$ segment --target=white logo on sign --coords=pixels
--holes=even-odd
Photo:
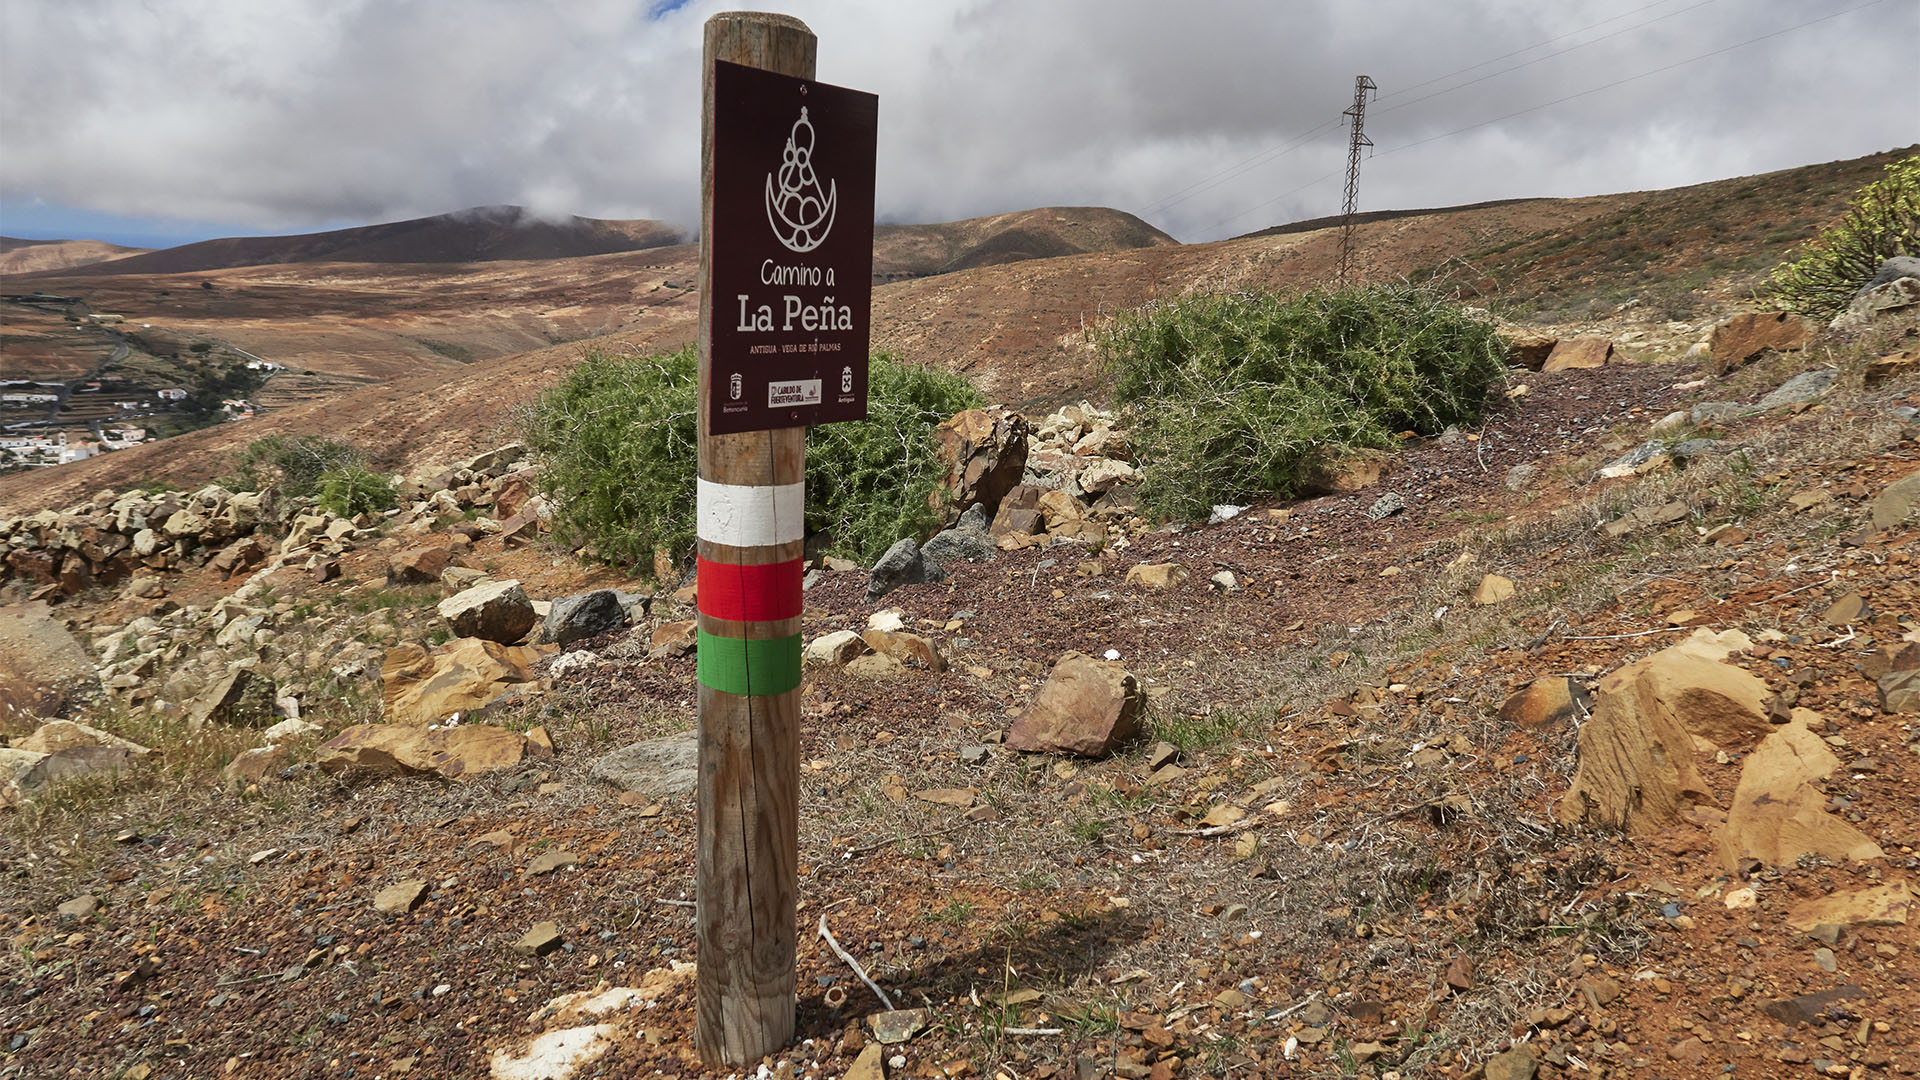
[[[853,374],[851,366],[843,367],[840,383],[842,393],[852,392]]]
[[[729,386],[730,397],[734,400],[739,400],[743,393],[742,378],[741,374],[736,372],[730,375]]]
[[[816,135],[803,106],[786,143],[776,185],[775,174],[769,173],[765,184],[766,205],[769,223],[783,245],[794,252],[803,253],[813,250],[825,240],[833,224],[836,209],[837,181],[823,191],[811,161]]]

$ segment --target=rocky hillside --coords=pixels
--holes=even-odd
[[[961,414],[946,427],[956,501],[982,503],[940,534],[870,569],[825,559],[808,574],[800,774],[799,1040],[765,1075],[1104,1077],[1375,1075],[1469,1077],[1911,1075],[1920,1069],[1913,968],[1920,704],[1920,422],[1918,295],[1892,289],[1888,310],[1825,329],[1754,313],[1704,324],[1587,323],[1514,335],[1503,406],[1487,423],[1352,463],[1312,499],[1216,509],[1213,520],[1156,527],[1133,514],[1126,419],[1093,406]],[[10,603],[0,618],[0,675],[15,706],[0,753],[12,807],[0,821],[1,917],[15,951],[0,1021],[8,1062],[80,1075],[704,1075],[692,1046],[692,593],[581,564],[547,536],[535,465],[504,446],[450,463],[411,463],[396,512],[343,520],[264,493],[112,488],[0,521]],[[822,919],[895,1009],[813,934]]]

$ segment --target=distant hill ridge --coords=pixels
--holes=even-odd
[[[1107,207],[1047,207],[928,225],[881,225],[875,229],[874,276],[877,283],[1034,259],[1172,245],[1179,241],[1134,215]]]
[[[538,218],[516,206],[492,206],[391,223],[298,235],[215,239],[147,253],[84,241],[104,251],[88,258],[7,266],[9,274],[68,270],[76,275],[189,273],[265,265],[324,262],[414,264],[560,259],[661,248],[690,242],[691,238],[667,223],[648,220],[610,220],[573,217],[557,222]],[[874,244],[874,281],[881,283],[1027,260],[1178,244],[1173,237],[1131,214],[1103,207],[1046,207],[936,224],[877,226]],[[99,259],[112,259],[111,265],[87,266]]]
[[[60,271],[143,253],[149,249],[126,247],[95,240],[39,240],[0,236],[0,275],[11,275]]]
[[[457,263],[568,258],[639,250],[681,243],[685,238],[679,229],[663,222],[647,220],[607,220],[576,217],[554,220],[540,218],[517,206],[486,206],[418,219],[299,235],[214,239],[115,260],[109,265],[75,270],[79,274],[156,274],[206,271],[258,265],[315,262],[410,263]]]

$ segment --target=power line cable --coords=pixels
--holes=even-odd
[[[1323,182],[1333,179],[1340,174],[1333,172],[1329,172],[1307,183],[1216,222],[1206,230],[1210,232],[1229,223]]]
[[[1537,57],[1419,97],[1382,108],[1379,112],[1390,112],[1439,97],[1476,84],[1612,39],[1717,2],[1717,0],[1702,0],[1691,5],[1560,50]]]
[[[1878,5],[1886,0],[1869,0],[1864,3],[1700,54],[1643,72],[1460,128],[1380,151],[1374,156],[1384,156],[1451,137],[1666,72]]]
[[[1314,135],[1341,122],[1337,115],[1295,137],[1287,143],[1262,152],[1222,171],[1205,177],[1138,211],[1141,216],[1157,211],[1162,211],[1240,175],[1254,166],[1273,160],[1301,147]]]
[[[1639,7],[1500,55],[1455,71],[1402,87],[1382,96],[1378,101],[1388,101],[1419,89],[1537,49],[1673,1],[1669,0],[1653,0]],[[1650,23],[1642,23],[1635,26],[1644,26]]]

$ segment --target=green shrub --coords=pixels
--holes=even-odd
[[[388,477],[358,464],[334,467],[322,474],[318,482],[318,506],[340,517],[352,517],[362,513],[378,513],[393,507],[398,499],[398,493]]]
[[[540,485],[556,506],[555,530],[564,542],[587,545],[596,558],[629,566],[650,567],[655,550],[666,550],[678,564],[690,558],[695,543],[696,411],[697,358],[689,347],[668,355],[625,358],[592,351],[557,385],[540,396],[521,416],[524,440],[542,462]],[[808,431],[807,531],[829,533],[833,549],[870,562],[901,536],[923,532],[936,522],[927,497],[941,478],[931,435],[935,424],[983,400],[963,379],[877,354],[869,366],[869,420],[825,425]]]
[[[237,474],[225,484],[235,490],[265,491],[271,489],[286,497],[310,496],[317,490],[322,476],[331,470],[352,466],[364,466],[365,456],[344,442],[316,435],[276,435],[255,440],[237,461]]]
[[[1827,320],[1846,308],[1854,295],[1890,256],[1920,254],[1920,154],[1887,165],[1885,177],[1861,189],[1842,221],[1815,238],[1808,253],[1775,269],[1764,290],[1779,307]]]
[[[1476,423],[1488,404],[1490,388],[1504,370],[1504,348],[1490,320],[1473,316],[1432,292],[1407,285],[1379,285],[1285,296],[1268,293],[1197,295],[1161,302],[1117,316],[1093,337],[1120,402],[1133,407],[1131,438],[1142,470],[1141,505],[1149,514],[1165,517],[1201,517],[1211,504],[1297,494],[1328,459],[1353,448],[1391,446],[1400,430],[1434,435],[1449,425]]]

